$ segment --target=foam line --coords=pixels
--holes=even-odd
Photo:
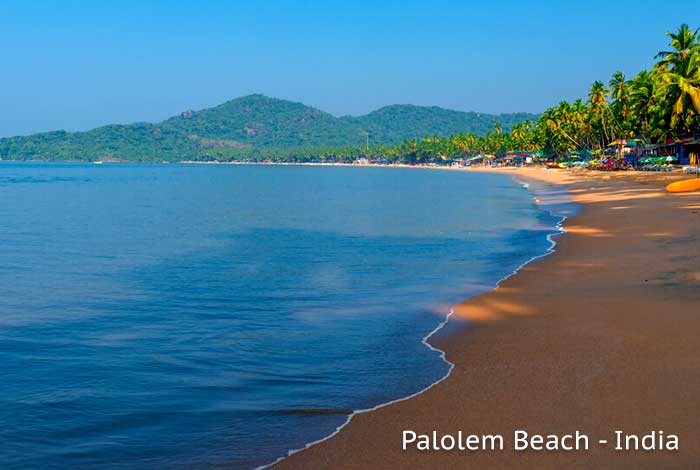
[[[454,308],[451,307],[444,320],[440,323],[431,331],[422,338],[421,342],[429,349],[439,353],[439,357],[449,366],[445,375],[421,390],[410,395],[379,404],[370,408],[356,410],[349,414],[344,422],[340,425],[330,434],[318,440],[307,443],[304,447],[287,451],[287,455],[278,458],[272,462],[257,467],[253,470],[264,470],[280,462],[286,458],[330,439],[339,433],[343,428],[349,424],[354,416],[365,413],[375,411],[386,406],[405,401],[420,395],[447,379],[453,370],[455,365],[446,358],[445,351],[438,349],[429,343],[429,339],[442,329],[449,321],[450,317],[454,314]],[[559,221],[555,225],[556,233],[549,233],[546,238],[550,245],[546,252],[542,254],[534,256],[518,266],[514,271],[497,281],[493,290],[498,289],[504,281],[515,275],[522,269],[529,264],[554,252],[556,247],[556,242],[552,236],[567,232],[562,225],[568,217],[562,214]],[[513,179],[527,190],[531,190],[529,183],[521,181],[514,177]],[[546,211],[552,215],[556,215],[550,211]]]

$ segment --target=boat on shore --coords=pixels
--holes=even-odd
[[[671,183],[666,186],[666,191],[672,193],[676,193],[691,192],[700,190],[700,178],[692,178]]]

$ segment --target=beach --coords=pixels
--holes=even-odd
[[[0,461],[10,468],[119,466],[140,469],[183,467],[256,468],[332,433],[353,410],[375,406],[422,390],[447,374],[450,365],[421,341],[445,319],[451,305],[488,290],[524,262],[547,251],[559,217],[548,215],[533,204],[531,194],[507,175],[387,168],[254,165],[246,167],[206,165],[43,164],[2,162],[0,180],[8,204],[0,234],[7,249],[0,254],[1,309],[4,333],[1,355],[7,384],[2,390]],[[82,412],[68,416],[55,410],[57,394],[71,397],[69,406]],[[85,383],[100,383],[99,401]],[[43,436],[52,436],[51,445],[33,447]]]
[[[277,469],[361,469],[632,468],[696,468],[700,458],[700,437],[695,410],[700,399],[700,349],[697,342],[700,331],[700,193],[669,195],[663,189],[667,182],[684,178],[679,174],[614,173],[549,171],[540,169],[490,170],[511,173],[521,179],[536,179],[567,186],[574,201],[582,205],[580,214],[562,223],[566,233],[558,237],[554,254],[535,260],[492,290],[454,307],[454,318],[468,320],[469,326],[433,341],[455,367],[446,379],[413,398],[356,415],[335,436],[292,455],[273,467]],[[407,429],[419,434],[439,433],[502,434],[507,442],[503,450],[461,451],[402,449],[402,436]],[[591,437],[590,449],[574,451],[516,451],[511,446],[515,429],[530,433],[563,435],[580,431]],[[656,450],[615,450],[615,431],[644,436],[652,432],[678,436],[678,450],[664,450],[662,443],[655,443]]]

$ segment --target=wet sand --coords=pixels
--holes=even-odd
[[[449,378],[414,398],[358,415],[334,437],[283,460],[274,469],[586,469],[595,468],[670,469],[700,468],[700,197],[700,192],[683,195],[668,195],[663,189],[667,181],[682,179],[683,175],[627,173],[573,173],[533,169],[525,170],[498,170],[569,186],[575,201],[582,204],[581,214],[563,223],[567,233],[559,238],[555,253],[528,265],[494,290],[455,307],[455,316],[471,320],[471,327],[436,342],[455,366]],[[504,451],[402,451],[402,431],[442,433],[503,434],[506,445]],[[589,451],[512,451],[513,431],[517,429],[544,434],[586,433],[591,440]],[[614,430],[643,435],[654,429],[679,436],[679,451],[614,451]],[[608,439],[608,445],[598,445],[598,439]]]

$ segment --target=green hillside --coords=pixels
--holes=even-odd
[[[500,124],[505,132],[515,124],[528,120],[534,121],[539,117],[535,114],[523,113],[494,115],[471,112],[461,112],[433,106],[429,107],[410,105],[390,105],[363,116],[355,117],[348,116],[341,119],[369,132],[371,140],[376,143],[387,144],[397,144],[407,139],[420,138],[426,136],[446,136],[461,133],[471,133],[481,136],[492,130],[496,124]]]
[[[408,139],[431,135],[445,136],[461,132],[472,132],[481,136],[499,122],[505,130],[517,122],[537,117],[527,114],[491,115],[453,111],[440,108],[405,105],[388,106],[364,116],[338,118],[330,114],[302,104],[258,95],[251,95],[232,100],[216,107],[195,111],[188,111],[159,123],[141,123],[126,125],[110,125],[83,132],[58,131],[0,139],[0,158],[7,160],[46,160],[69,161],[119,160],[134,161],[175,161],[195,159],[209,159],[213,155],[226,158],[241,158],[277,153],[289,153],[290,149],[302,155],[306,149],[359,146],[365,143],[365,132],[369,132],[370,144],[393,144]]]
[[[321,145],[337,146],[358,144],[364,141],[359,127],[341,120],[328,113],[299,103],[257,95],[251,95],[230,101],[218,106],[195,112],[186,112],[179,116],[171,118],[158,125],[162,130],[176,132],[189,136],[197,136],[208,145],[288,148]],[[217,140],[221,142],[208,142]]]

